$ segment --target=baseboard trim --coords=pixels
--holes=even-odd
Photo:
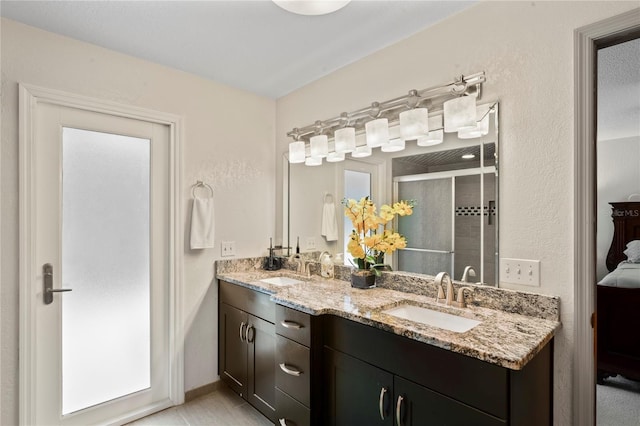
[[[213,382],[185,392],[185,403],[193,400],[201,396],[208,394],[217,390],[220,388],[222,381],[218,380],[218,381]]]

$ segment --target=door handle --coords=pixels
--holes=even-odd
[[[51,304],[53,301],[53,297],[54,293],[70,292],[73,289],[53,289],[53,266],[49,263],[43,264],[43,277],[44,289],[43,296],[45,305]]]
[[[379,411],[381,419],[382,420],[386,419],[384,414],[385,412],[384,405],[384,398],[387,391],[387,387],[382,387],[380,392],[379,403]]]
[[[396,420],[397,426],[402,426],[402,417],[401,413],[402,405],[404,398],[400,395],[397,400],[396,411]]]

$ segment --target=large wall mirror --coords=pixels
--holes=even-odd
[[[421,147],[414,142],[407,142],[405,150],[399,152],[385,153],[376,148],[371,156],[364,158],[352,158],[336,163],[323,162],[321,166],[307,166],[303,164],[290,164],[284,154],[283,211],[283,244],[293,248],[299,247],[301,252],[326,250],[349,266],[345,237],[351,230],[351,223],[343,217],[342,199],[370,196],[378,206],[400,200],[412,199],[416,201],[413,215],[400,218],[394,227],[407,238],[407,247],[384,259],[394,270],[432,275],[445,270],[456,280],[461,280],[466,271],[465,281],[487,285],[497,285],[498,237],[498,103],[478,105],[478,117],[489,115],[489,133],[480,137],[468,139],[459,138],[456,133],[445,133],[443,142],[435,146]],[[331,212],[335,212],[335,222],[331,223]]]

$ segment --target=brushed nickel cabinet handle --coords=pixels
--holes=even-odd
[[[245,339],[247,343],[253,343],[253,342],[255,339],[255,329],[252,325],[248,325],[246,329],[245,335]],[[249,337],[249,333],[251,330],[251,337]]]
[[[280,418],[279,421],[280,426],[287,426],[286,419],[284,418]]]
[[[247,324],[245,322],[241,322],[239,330],[239,336],[241,341],[245,341],[243,334],[243,330],[246,326]]]
[[[403,400],[403,398],[400,394],[400,396],[398,396],[396,408],[396,418],[397,426],[402,426],[402,420],[401,411]]]
[[[302,371],[298,370],[297,369],[288,367],[285,363],[280,363],[279,366],[283,372],[285,372],[287,374],[298,377],[299,376],[302,374]]]
[[[384,398],[387,391],[387,387],[382,387],[380,392],[379,403],[379,411],[381,419],[381,420],[385,420],[384,409]]]
[[[293,329],[300,329],[305,327],[303,325],[296,322],[284,320],[282,322],[281,320],[281,325],[286,328]]]

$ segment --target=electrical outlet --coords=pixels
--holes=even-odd
[[[538,260],[512,259],[506,258],[500,258],[500,271],[499,278],[500,282],[532,286],[540,286],[540,261]]]
[[[314,237],[308,237],[306,240],[306,250],[309,251],[314,251],[316,248],[316,241]]]
[[[235,256],[235,242],[233,241],[222,241],[221,244],[221,256],[224,257]]]

